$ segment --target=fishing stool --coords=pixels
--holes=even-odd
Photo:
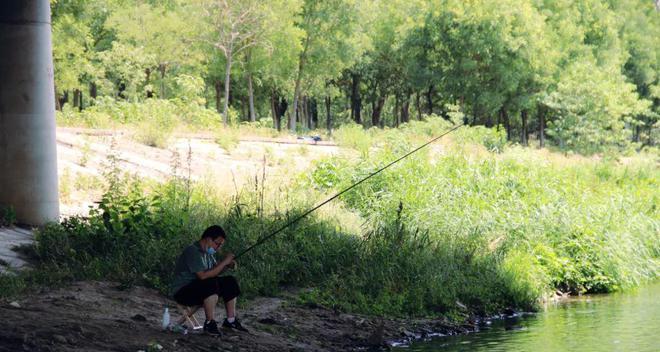
[[[189,323],[191,330],[199,330],[203,328],[203,325],[199,323],[194,314],[202,307],[198,305],[196,306],[185,306],[177,303],[177,308],[182,317],[179,319],[178,324],[182,324]]]

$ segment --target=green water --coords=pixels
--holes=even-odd
[[[581,351],[660,351],[660,282],[631,292],[606,295],[585,296],[554,304],[550,304],[541,312],[520,317],[494,320],[481,326],[479,332],[461,336],[437,337],[430,341],[416,343],[406,348],[396,348],[397,351]]]

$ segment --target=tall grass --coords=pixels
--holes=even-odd
[[[627,288],[657,277],[659,271],[660,225],[657,206],[660,193],[658,186],[659,174],[655,162],[624,166],[605,161],[586,160],[567,165],[546,160],[541,153],[515,147],[502,154],[482,153],[471,154],[461,147],[457,146],[440,156],[416,155],[346,195],[344,201],[363,216],[376,221],[399,203],[404,204],[403,222],[429,232],[432,243],[452,251],[464,252],[468,248],[471,257],[492,262],[499,275],[507,279],[519,302],[529,302],[531,297],[551,288],[574,292],[606,292]],[[325,161],[310,178],[318,188],[330,184],[340,189],[395,157],[396,146],[392,146],[356,164],[338,161]]]

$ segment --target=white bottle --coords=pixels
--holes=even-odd
[[[169,309],[166,307],[163,314],[162,321],[162,327],[163,329],[167,329],[169,327],[170,323],[170,318]]]

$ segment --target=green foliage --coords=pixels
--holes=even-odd
[[[94,106],[81,111],[74,110],[66,105],[61,112],[57,111],[56,118],[59,125],[95,128],[107,128],[121,125],[134,127],[139,134],[143,127],[161,130],[153,132],[166,136],[170,135],[178,125],[183,125],[192,130],[207,130],[221,126],[221,116],[214,111],[207,109],[197,103],[182,99],[165,100],[157,99],[150,99],[142,103],[133,103],[100,98]]]
[[[334,138],[340,146],[351,148],[359,152],[363,157],[367,157],[372,143],[370,134],[364,130],[362,126],[355,124],[347,124],[342,126],[333,133]]]
[[[497,269],[486,280],[505,280],[499,286],[507,301],[522,306],[531,305],[534,298],[551,287],[572,292],[606,292],[632,287],[644,281],[656,278],[658,274],[658,212],[656,207],[658,174],[652,161],[614,166],[611,161],[585,161],[572,165],[564,165],[518,149],[506,150],[498,156],[489,153],[469,155],[470,151],[458,146],[442,156],[413,156],[343,196],[344,201],[364,217],[375,220],[387,218],[386,213],[400,202],[408,209],[402,214],[403,223],[429,233],[432,244],[448,249],[450,259],[458,256],[454,251],[467,251],[472,258],[480,258]],[[331,183],[338,191],[401,154],[387,148],[356,164],[335,159],[322,162],[310,179],[319,189],[326,189]],[[498,301],[495,297],[485,294],[487,300]],[[469,136],[473,129],[467,127],[464,134]],[[387,143],[396,149],[396,143]]]
[[[335,0],[329,1],[307,0],[157,2],[89,0],[53,3],[53,55],[58,106],[66,116],[74,114],[69,105],[84,110],[108,100],[139,103],[158,97],[183,107],[179,117],[202,128],[211,127],[216,117],[207,102],[223,113],[224,123],[236,125],[250,116],[275,115],[288,121],[294,133],[310,127],[295,113],[304,107],[317,120],[325,119],[324,109],[330,121],[318,121],[318,126],[339,126],[347,122],[357,122],[365,127],[406,125],[413,118],[436,114],[454,121],[459,114],[471,125],[506,128],[508,142],[522,141],[525,146],[530,135],[538,137],[546,126],[543,143],[586,154],[630,151],[657,144],[659,137],[660,96],[658,68],[660,20],[651,1],[539,1],[377,0],[371,1]],[[112,117],[93,113],[85,117],[88,124],[103,127]],[[487,149],[501,151],[503,146],[498,137],[485,142]],[[230,116],[232,110],[245,112]]]
[[[16,215],[14,210],[12,207],[8,207],[0,206],[0,227],[11,226],[16,222]]]
[[[166,148],[169,138],[180,119],[176,115],[178,111],[177,106],[166,100],[153,100],[153,99],[139,105],[134,118],[138,121],[137,128],[133,136],[136,141],[149,146],[161,148]]]
[[[239,134],[237,130],[233,128],[219,128],[215,135],[215,142],[226,151],[229,153],[235,149],[238,145],[240,141],[239,138]]]

